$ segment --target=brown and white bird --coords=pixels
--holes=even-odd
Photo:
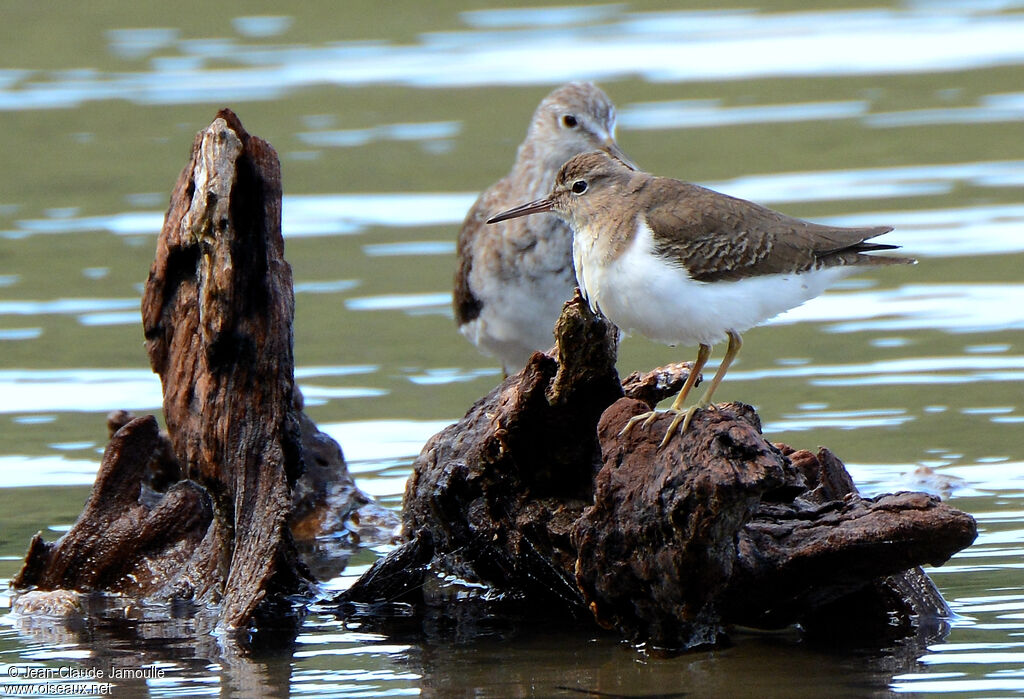
[[[553,329],[564,302],[572,296],[576,283],[572,261],[572,232],[566,223],[553,213],[491,226],[484,224],[490,214],[549,192],[559,169],[571,156],[598,149],[626,160],[615,141],[615,111],[613,103],[601,89],[589,82],[572,82],[553,91],[538,105],[510,173],[481,194],[467,215],[459,234],[457,246],[458,265],[454,287],[454,314],[460,331],[482,351],[500,359],[506,375],[521,369],[534,351],[548,349],[554,344]]]
[[[651,339],[669,344],[698,344],[699,351],[689,377],[670,409],[675,415],[661,443],[666,445],[681,422],[684,432],[698,409],[706,407],[739,351],[742,332],[823,292],[828,286],[863,266],[914,263],[913,259],[866,254],[897,247],[865,241],[890,231],[891,227],[841,228],[816,224],[788,216],[756,204],[684,182],[637,171],[602,152],[592,152],[573,157],[561,169],[548,196],[493,216],[489,221],[500,222],[535,213],[554,212],[568,222],[574,232],[573,253],[576,278],[591,307],[627,332],[635,331]],[[681,407],[708,358],[713,344],[728,337],[728,349],[700,403],[684,412]],[[641,419],[649,426],[656,413],[652,411],[631,420],[624,432]]]

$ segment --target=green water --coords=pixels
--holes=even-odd
[[[494,386],[501,372],[456,332],[448,305],[458,224],[474,194],[505,174],[537,101],[570,77],[597,80],[620,108],[619,143],[644,170],[698,182],[811,219],[897,227],[889,238],[921,261],[917,266],[870,270],[787,317],[746,334],[743,353],[716,397],[755,404],[771,440],[834,450],[868,493],[937,487],[913,471],[924,465],[943,478],[951,504],[977,515],[982,533],[976,544],[933,575],[960,618],[944,644],[915,659],[828,653],[801,645],[794,634],[740,636],[731,650],[680,659],[647,659],[609,639],[546,631],[457,645],[377,637],[317,615],[308,619],[295,654],[246,662],[221,659],[215,644],[149,643],[146,658],[167,666],[164,680],[119,687],[131,694],[238,693],[255,676],[274,694],[355,695],[397,694],[518,696],[558,694],[565,685],[629,695],[671,690],[697,695],[856,696],[897,691],[995,696],[1024,693],[1024,590],[1020,575],[1024,485],[1024,48],[1024,4],[945,1],[577,4],[541,3],[509,14],[494,2],[375,2],[227,5],[190,2],[169,5],[4,3],[0,53],[0,486],[0,579],[13,576],[33,532],[54,539],[78,515],[106,438],[105,415],[117,407],[157,412],[160,389],[149,372],[136,309],[170,191],[197,133],[225,105],[279,152],[283,171],[286,250],[296,281],[295,357],[312,418],[340,439],[363,487],[399,508],[404,476],[424,440]],[[2,662],[58,665],[127,653],[138,641],[9,627],[0,631]],[[693,358],[694,348],[668,348],[630,337],[620,349],[620,373]],[[345,574],[358,574],[375,556],[365,551]]]

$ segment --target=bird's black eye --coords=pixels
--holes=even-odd
[[[588,183],[583,180],[577,180],[572,184],[571,189],[573,193],[578,194],[582,194],[587,191],[588,187]]]
[[[567,114],[562,117],[562,122],[565,127],[570,128],[574,128],[578,126],[578,121],[576,117],[570,114]]]

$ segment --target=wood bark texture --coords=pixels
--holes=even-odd
[[[940,564],[976,538],[974,519],[926,494],[906,493],[861,499],[841,462],[826,449],[816,455],[766,441],[753,408],[735,402],[700,411],[686,432],[659,449],[669,415],[621,434],[626,421],[678,390],[686,375],[686,365],[672,365],[619,383],[615,368],[617,330],[593,315],[580,296],[567,303],[556,331],[558,357],[536,353],[526,367],[471,407],[463,419],[431,438],[416,461],[405,495],[403,522],[408,542],[381,560],[336,601],[341,614],[408,614],[408,606],[427,617],[436,609],[476,604],[480,615],[494,615],[494,601],[513,602],[527,615],[556,613],[590,618],[634,642],[678,650],[725,644],[731,624],[773,629],[798,622],[810,633],[830,628],[855,628],[872,638],[914,633],[923,617],[939,618],[949,610],[918,564]]]
[[[220,605],[220,625],[230,630],[261,626],[292,612],[291,595],[309,591],[311,576],[299,558],[289,524],[296,509],[304,520],[321,521],[313,501],[328,491],[331,479],[351,484],[339,447],[304,417],[294,382],[292,324],[294,307],[291,269],[285,260],[281,226],[281,183],[278,157],[269,143],[248,134],[234,113],[223,109],[208,128],[196,135],[191,158],[175,185],[142,300],[143,327],[150,363],[162,382],[166,432],[161,432],[153,416],[136,418],[123,414],[111,416],[111,437],[91,496],[74,527],[52,545],[34,537],[16,588],[102,590],[144,597],[181,598]],[[316,482],[297,482],[303,471],[304,451],[316,467]]]

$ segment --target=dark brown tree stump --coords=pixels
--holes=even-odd
[[[270,591],[272,600],[302,590],[307,578],[286,525],[291,508],[291,487],[303,469],[299,419],[293,407],[292,323],[294,307],[290,266],[285,262],[281,222],[280,164],[273,148],[261,139],[249,136],[233,113],[225,109],[194,143],[192,161],[179,177],[158,243],[142,303],[143,326],[151,364],[164,385],[164,415],[173,448],[187,476],[202,485],[212,496],[216,515],[194,569],[181,578],[182,593],[202,599],[222,597],[224,625],[231,628],[247,625]]]
[[[74,526],[54,544],[45,543],[38,533],[31,541],[24,566],[12,583],[15,588],[94,590],[115,590],[129,595],[150,593],[175,577],[201,544],[213,518],[213,505],[205,490],[190,481],[179,481],[154,502],[140,498],[140,485],[145,482],[155,458],[161,457],[161,438],[155,418],[149,416],[133,419],[117,431],[106,448],[101,467],[89,499]]]
[[[183,599],[219,606],[219,625],[227,630],[260,627],[294,616],[293,595],[310,592],[312,575],[300,559],[290,527],[312,536],[325,525],[324,503],[331,502],[335,524],[369,502],[349,478],[340,448],[304,416],[294,381],[292,344],[293,298],[291,270],[283,255],[280,167],[273,147],[247,133],[231,110],[222,110],[209,127],[196,136],[189,165],[183,170],[174,189],[144,293],[142,311],[147,352],[163,386],[166,433],[160,431],[153,416],[136,418],[124,413],[111,415],[111,437],[90,500],[73,528],[52,545],[34,537],[23,568],[12,584],[17,588],[99,590],[146,598]]]
[[[599,426],[605,464],[598,476],[594,503],[575,525],[574,540],[578,547],[577,580],[599,624],[618,629],[632,639],[675,649],[719,644],[728,624],[777,629],[791,624],[820,625],[826,607],[839,611],[835,603],[924,563],[940,564],[976,538],[974,519],[923,493],[903,493],[862,500],[840,461],[824,448],[817,456],[768,443],[761,434],[759,420],[751,407],[741,404],[724,404],[698,414],[688,430],[663,449],[657,447],[670,418],[662,415],[649,430],[631,430],[624,438],[618,435],[630,417],[648,410],[646,405],[623,398],[604,413]],[[885,610],[906,617],[945,609],[940,596],[930,583],[917,594]],[[850,606],[848,625],[861,626],[867,621]]]
[[[501,588],[536,605],[579,603],[579,592],[571,576],[575,555],[569,538],[572,524],[592,497],[593,476],[600,465],[600,448],[593,427],[605,405],[623,394],[614,366],[617,330],[609,324],[595,321],[589,312],[564,313],[559,322],[559,333],[570,340],[573,352],[562,356],[560,362],[542,353],[535,353],[525,369],[475,404],[463,419],[430,439],[417,460],[407,486],[403,514],[404,530],[428,537],[435,556],[434,576],[438,584],[425,588],[442,601],[446,595],[446,577],[473,582],[502,581]],[[583,309],[586,305],[578,296],[572,308]]]
[[[459,604],[518,601],[517,613],[549,616],[554,611],[589,618],[635,642],[677,650],[722,644],[731,625],[773,628],[799,623],[810,633],[828,627],[855,628],[876,639],[915,632],[920,618],[949,612],[937,591],[917,565],[942,563],[976,538],[974,519],[926,495],[911,492],[862,500],[840,461],[824,449],[817,456],[765,441],[754,409],[741,404],[721,405],[698,413],[688,431],[659,448],[669,416],[621,435],[625,422],[677,390],[686,376],[682,364],[618,382],[614,368],[616,331],[595,317],[579,296],[567,304],[556,330],[558,359],[538,352],[524,368],[474,405],[463,419],[432,438],[416,461],[406,492],[402,516],[408,542],[385,557],[336,600],[341,614],[386,614],[396,602],[427,616],[440,606],[457,619]]]

